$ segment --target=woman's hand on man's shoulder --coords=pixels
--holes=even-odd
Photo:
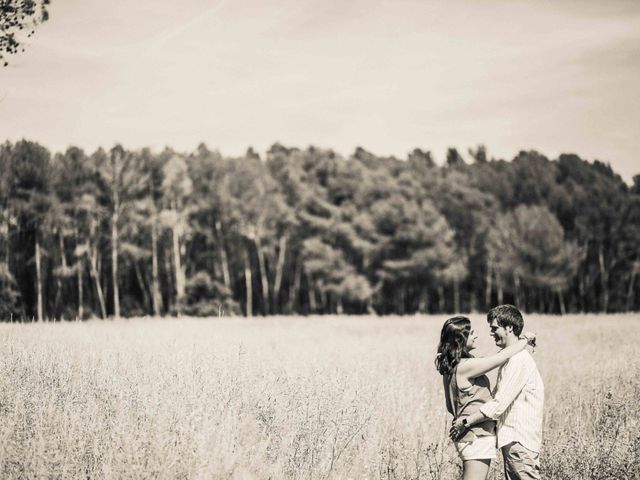
[[[528,332],[524,332],[520,335],[520,339],[524,339],[526,340],[528,345],[535,347],[536,345],[536,335],[534,332],[526,331]]]

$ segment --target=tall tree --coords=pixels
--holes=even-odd
[[[269,175],[260,158],[249,151],[246,156],[229,163],[230,170],[224,182],[224,191],[228,199],[228,209],[231,213],[236,230],[242,240],[239,245],[245,279],[246,305],[245,311],[249,317],[253,312],[253,271],[257,270],[260,288],[260,297],[262,301],[262,314],[268,313],[270,293],[270,285],[265,258],[265,247],[263,240],[266,236],[271,237],[282,201],[275,184]],[[254,251],[257,263],[254,269],[252,260]]]
[[[45,316],[44,305],[44,276],[42,260],[45,253],[43,245],[46,240],[46,232],[41,229],[48,212],[51,202],[49,189],[50,153],[43,147],[36,143],[23,140],[15,144],[11,152],[10,183],[9,187],[10,207],[17,217],[18,231],[21,239],[33,253],[33,262],[35,266],[35,310],[37,321],[43,321]],[[29,253],[25,252],[25,257],[20,258],[23,262],[29,259]]]
[[[499,289],[503,286],[505,280],[510,276],[513,280],[513,293],[516,303],[526,303],[526,300],[521,298],[522,286],[528,287],[533,291],[531,297],[537,298],[539,305],[533,305],[529,302],[530,307],[544,312],[550,309],[547,291],[558,296],[559,308],[562,313],[566,312],[563,293],[576,273],[577,247],[575,243],[566,241],[562,227],[556,218],[546,207],[520,205],[516,210],[498,218],[495,227],[489,234],[491,256],[499,277]]]
[[[275,275],[273,285],[273,291],[274,309],[279,312],[281,307],[281,302],[284,295],[285,271],[288,258],[295,258],[292,252],[298,251],[305,235],[303,226],[299,219],[299,214],[303,208],[303,200],[309,193],[309,187],[306,182],[307,176],[304,167],[303,154],[298,148],[288,148],[276,143],[267,151],[266,166],[270,175],[275,181],[284,201],[281,212],[281,220],[278,225],[276,234],[277,238],[275,265]]]
[[[160,215],[163,200],[164,164],[165,159],[159,155],[155,155],[147,148],[138,153],[141,171],[147,184],[143,186],[143,197],[138,201],[134,211],[140,223],[144,224],[149,230],[150,255],[151,263],[151,301],[152,311],[155,316],[159,316],[162,312],[163,305],[161,288],[159,255],[161,230]]]
[[[112,148],[107,156],[96,156],[97,165],[105,184],[108,195],[110,216],[111,270],[111,276],[113,307],[113,315],[116,319],[120,317],[119,257],[121,240],[120,235],[121,222],[126,216],[136,200],[144,190],[146,180],[142,173],[139,156],[134,155],[118,144]]]
[[[628,269],[635,253],[633,234],[629,233],[633,227],[634,212],[637,211],[637,205],[629,194],[627,187],[620,177],[613,172],[609,166],[597,161],[591,164],[574,155],[560,155],[557,166],[558,172],[557,177],[558,183],[567,194],[562,201],[550,206],[557,214],[569,236],[579,242],[583,253],[579,267],[579,291],[586,304],[592,299],[599,300],[597,304],[586,305],[591,308],[609,312],[612,293],[621,296],[616,299],[620,304],[624,297],[622,286],[614,289],[611,279],[625,276],[622,272]]]
[[[198,265],[197,271],[206,270],[214,283],[218,281],[224,285],[224,291],[233,294],[234,283],[228,249],[231,245],[231,233],[233,218],[227,193],[224,187],[230,161],[224,158],[217,152],[211,151],[202,143],[188,159],[189,175],[193,184],[192,207],[190,214],[190,225],[193,232],[192,242],[194,246],[192,250],[193,261]],[[218,304],[227,303],[228,309],[237,310],[235,306],[229,304],[229,298],[217,299]]]
[[[193,187],[185,158],[181,155],[171,154],[163,166],[163,173],[164,209],[161,215],[164,227],[171,231],[175,281],[176,296],[175,300],[176,304],[182,300],[186,291],[186,266],[185,262],[186,248],[183,237],[188,231],[188,203]]]
[[[82,233],[82,222],[79,204],[83,194],[95,191],[96,186],[93,180],[94,174],[90,168],[90,162],[86,154],[80,148],[70,147],[62,154],[56,155],[54,163],[55,176],[54,181],[54,188],[64,216],[63,222],[68,230],[60,232],[61,246],[61,270],[65,277],[75,273],[77,310],[75,316],[81,320],[84,316],[84,274],[86,270],[85,252],[78,256],[76,249],[86,241]],[[65,239],[68,235],[73,246],[73,260],[70,264],[66,265],[66,253],[64,249]]]
[[[8,142],[0,146],[0,243],[1,247],[0,254],[0,321],[24,316],[22,305],[21,293],[10,267],[12,254],[11,243],[11,233],[16,219],[10,203],[11,196],[9,191],[11,182],[12,145]]]

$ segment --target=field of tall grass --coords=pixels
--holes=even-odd
[[[451,479],[459,477],[459,462],[447,435],[449,420],[444,405],[441,379],[432,365],[443,316],[422,317],[332,317],[300,318],[144,319],[78,323],[0,324],[0,479],[74,478],[121,479]],[[526,329],[538,333],[538,346],[534,355],[545,383],[545,441],[541,459],[544,479],[640,479],[640,319],[633,315],[551,317],[526,315]],[[479,354],[496,351],[483,315],[471,315],[480,339]],[[491,478],[502,479],[500,464],[493,466]]]

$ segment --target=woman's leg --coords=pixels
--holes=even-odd
[[[489,470],[491,462],[491,459],[479,459],[475,460],[469,460],[463,461],[463,480],[486,480]]]

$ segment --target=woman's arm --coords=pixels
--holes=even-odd
[[[480,411],[478,411],[466,417],[455,419],[453,420],[452,425],[450,429],[449,435],[452,440],[456,441],[463,436],[467,429],[472,426],[483,421],[487,420],[487,417]]]
[[[506,347],[496,354],[486,357],[468,359],[461,363],[458,368],[457,373],[461,376],[467,379],[474,378],[484,374],[498,367],[506,362],[511,357],[525,349],[528,344],[535,341],[535,335],[527,331],[516,343],[508,347]]]

